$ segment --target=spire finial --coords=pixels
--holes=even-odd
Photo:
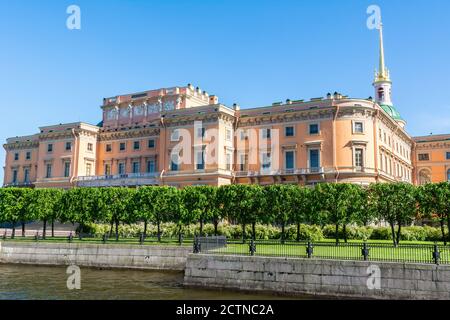
[[[389,76],[389,72],[385,65],[384,47],[383,34],[383,24],[380,20],[379,28],[380,46],[379,68],[378,72],[376,76],[375,82],[382,81],[390,81]]]

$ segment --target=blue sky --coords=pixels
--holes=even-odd
[[[218,96],[227,106],[237,101],[243,108],[261,106],[288,99],[307,99],[338,91],[351,97],[366,98],[374,94],[371,85],[378,58],[378,33],[366,27],[366,8],[374,3],[381,7],[385,29],[386,62],[391,72],[394,102],[404,119],[408,120],[407,131],[413,135],[450,133],[450,102],[447,97],[450,81],[450,26],[448,21],[450,2],[446,0],[414,1],[319,0],[315,1],[221,0],[160,1],[76,0],[0,1],[0,92],[1,98],[0,139],[3,143],[7,137],[37,133],[39,126],[68,122],[81,121],[96,124],[101,120],[100,105],[104,97],[190,83]],[[66,29],[67,7],[73,3],[81,8],[81,30]],[[0,158],[3,164],[4,151],[1,147]],[[0,182],[4,171],[0,170]]]

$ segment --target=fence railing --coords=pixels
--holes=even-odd
[[[330,242],[284,241],[284,242],[273,240],[250,240],[246,242],[229,240],[224,243],[224,245],[213,248],[208,248],[201,245],[201,240],[196,238],[194,241],[194,249],[199,242],[200,248],[196,253],[231,255],[241,255],[294,258],[308,258],[346,260],[391,262],[414,263],[437,264],[450,264],[450,246],[434,244],[400,244],[395,247],[391,244],[383,243],[354,242],[350,243],[340,243]]]

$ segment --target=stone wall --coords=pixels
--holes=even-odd
[[[450,299],[450,266],[353,261],[276,258],[262,257],[189,254],[185,274],[185,285],[190,286],[196,286],[214,288],[225,288],[243,290],[276,292],[282,294],[305,294],[329,296],[340,296],[385,299]]]
[[[80,266],[115,268],[179,270],[185,270],[187,255],[192,251],[191,247],[181,246],[180,247],[174,246],[119,245],[103,244],[80,244],[48,243],[0,242],[0,263],[32,264],[43,265],[67,265],[74,264]]]

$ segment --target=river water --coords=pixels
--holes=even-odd
[[[100,299],[105,300],[118,299],[131,300],[145,300],[162,299],[167,300],[190,299],[217,299],[234,300],[257,299],[265,300],[287,298],[274,295],[237,292],[224,290],[211,290],[187,288],[183,287],[183,272],[170,272],[131,270],[81,268],[81,290],[68,290],[67,285],[68,276],[66,267],[56,267],[21,265],[10,265],[0,264],[0,300],[39,300],[43,299],[56,300],[76,300],[80,299],[93,300]],[[298,299],[307,297],[294,297]]]

